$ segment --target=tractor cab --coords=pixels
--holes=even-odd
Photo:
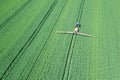
[[[78,21],[76,24],[76,27],[81,27],[81,25]]]

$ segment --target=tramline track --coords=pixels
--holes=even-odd
[[[1,22],[0,27],[2,27],[6,25],[15,17],[23,10],[24,10],[27,5],[31,2],[33,1],[31,0],[29,0],[25,3],[18,9],[9,17],[2,23]]]
[[[58,22],[59,17],[60,17],[62,12],[65,7],[65,5],[67,1],[68,0],[66,0],[63,6],[61,11],[60,12],[59,16],[58,16],[56,21],[53,26],[51,31],[46,40],[42,48],[39,53],[32,66],[26,79],[27,80],[29,80],[29,77],[35,65],[39,58],[41,54],[41,53],[46,45],[46,44],[48,41],[51,35],[51,34],[53,31],[57,22]],[[23,70],[24,70],[24,69],[23,68]],[[21,74],[22,74],[22,73],[21,72]]]
[[[62,80],[69,80],[69,71],[72,57],[73,53],[73,49],[75,44],[77,34],[76,36],[76,34],[72,34],[72,36],[69,47],[68,52],[65,63],[65,67],[63,73]],[[81,19],[84,7],[85,1],[86,0],[82,0],[81,3],[78,14],[76,21],[79,22],[81,21]],[[66,71],[67,71],[67,72],[66,73]],[[66,78],[66,76],[67,76],[67,77]]]
[[[3,74],[0,78],[0,80],[2,80],[5,75],[8,75],[10,70],[12,70],[12,69],[16,63],[20,58],[25,51],[29,46],[29,44],[30,46],[32,42],[39,32],[42,27],[49,16],[53,10],[56,5],[58,1],[59,0],[55,0],[52,4],[47,12],[40,23],[39,24],[38,26],[34,31],[27,41],[20,50],[15,57],[11,62]]]

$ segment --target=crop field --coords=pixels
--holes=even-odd
[[[0,0],[0,80],[120,80],[120,0]],[[96,36],[95,38],[78,35],[72,34],[59,34],[55,31],[73,31],[77,20],[79,20],[81,25],[79,32],[82,32]]]

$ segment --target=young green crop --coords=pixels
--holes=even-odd
[[[96,35],[96,38],[93,38],[76,35],[64,34],[57,34],[56,31],[72,31],[74,28],[79,12],[80,5],[82,0],[21,0],[15,0],[17,1],[10,0],[4,1],[6,0],[0,0],[0,24],[4,23],[11,15],[13,15],[3,27],[0,27],[0,80],[39,80],[37,79],[44,80],[120,80],[120,64],[119,59],[120,47],[119,42],[120,44],[120,29],[119,25],[120,25],[119,21],[120,21],[119,15],[120,13],[119,9],[120,5],[119,0],[114,1],[112,0],[107,1],[103,0],[85,0],[85,3],[81,19],[81,25],[80,32],[84,32],[90,34]],[[24,4],[28,1],[30,4]],[[20,7],[23,5],[24,9]],[[8,4],[5,3],[10,3]]]

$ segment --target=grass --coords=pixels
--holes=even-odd
[[[119,59],[120,47],[119,42],[120,44],[120,29],[119,24],[120,19],[119,13],[120,15],[119,8],[119,1],[114,1],[110,0],[110,1],[101,0],[95,1],[97,0],[86,0],[85,3],[81,19],[81,26],[80,31],[85,33],[94,34],[97,38],[92,38],[75,35],[57,34],[56,31],[67,30],[73,30],[79,13],[80,8],[79,7],[82,1],[82,0],[44,0],[18,0],[14,1],[10,0],[4,1],[6,0],[0,0],[0,80],[120,80],[120,64]]]

